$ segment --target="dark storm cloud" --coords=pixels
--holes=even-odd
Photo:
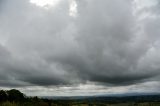
[[[0,59],[0,74],[0,86],[13,86],[46,85],[70,85],[74,84],[87,83],[88,81],[102,84],[121,85],[128,85],[146,81],[154,80],[159,81],[160,58],[159,53],[160,53],[159,22],[160,21],[159,12],[153,12],[154,9],[158,8],[157,5],[144,8],[140,10],[136,9],[133,0],[76,0],[77,6],[77,13],[75,17],[69,15],[69,3],[67,0],[63,0],[57,5],[46,10],[33,4],[29,3],[29,0],[17,0],[11,1],[7,0],[3,2],[2,10],[0,12],[0,43],[4,46],[0,47]],[[142,15],[147,11],[149,15],[145,17]]]
[[[155,25],[152,21],[153,26],[148,26],[154,30],[152,35],[151,33],[151,29],[141,29],[145,31],[144,35],[140,35],[141,30],[137,29],[139,26],[138,16],[134,16],[133,11],[132,2],[123,0],[121,1],[91,1],[85,1],[81,0],[83,1],[78,1],[78,6],[79,14],[78,12],[79,17],[76,21],[77,29],[77,34],[75,38],[78,44],[74,51],[57,56],[53,58],[53,61],[57,61],[60,63],[64,64],[64,69],[70,68],[67,70],[75,70],[81,78],[86,80],[93,81],[109,83],[114,84],[129,84],[136,83],[155,76],[159,74],[158,70],[152,69],[154,68],[148,70],[146,67],[142,67],[146,69],[139,69],[139,64],[140,60],[144,58],[145,54],[150,50],[152,44],[158,36],[159,31]],[[149,22],[145,22],[142,24],[146,24]],[[158,21],[152,20],[153,21],[157,23]],[[146,64],[144,60],[144,64]]]

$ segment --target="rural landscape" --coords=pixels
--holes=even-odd
[[[0,106],[160,106],[160,95],[148,95],[130,96],[98,96],[92,97],[94,96],[87,97],[89,96],[79,97],[60,97],[56,99],[53,97],[54,98],[41,97],[41,98],[36,96],[32,97],[28,97],[26,96],[18,90],[14,89],[12,89],[7,91],[1,90],[0,91]]]

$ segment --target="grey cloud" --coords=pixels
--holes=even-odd
[[[102,1],[104,2],[96,1],[78,1],[79,11],[78,15],[80,15],[76,21],[77,29],[78,31],[75,40],[77,41],[76,46],[74,52],[72,50],[67,54],[62,55],[53,57],[53,61],[57,61],[60,63],[64,64],[64,69],[67,69],[66,65],[70,66],[68,70],[71,70],[71,66],[75,71],[77,71],[79,76],[86,80],[110,83],[113,84],[123,84],[125,83],[130,84],[139,82],[144,80],[148,78],[149,79],[159,74],[158,70],[154,70],[153,68],[149,70],[144,67],[142,67],[146,69],[139,69],[138,62],[143,58],[150,48],[150,45],[157,39],[159,31],[152,21],[153,26],[148,26],[157,31],[151,31],[151,29],[146,29],[144,25],[144,31],[145,31],[144,35],[140,35],[141,30],[137,29],[139,26],[138,20],[138,16],[134,16],[132,6],[132,1],[127,1],[124,0],[120,1]],[[158,20],[153,19],[155,20],[151,20],[157,23]],[[145,24],[149,21],[144,21],[146,22],[141,24]],[[86,4],[85,7],[81,5]],[[149,33],[153,32],[153,34]]]
[[[1,8],[0,15],[0,37],[2,40],[4,47],[0,48],[0,57],[3,64],[0,64],[0,72],[5,78],[1,77],[0,86],[12,85],[18,86],[39,85],[43,86],[50,85],[68,85],[84,83],[89,82],[87,81],[103,84],[119,85],[128,85],[153,80],[159,80],[158,76],[159,76],[159,41],[159,21],[158,13],[154,13],[155,18],[146,17],[142,20],[138,20],[143,12],[135,14],[133,12],[133,0],[98,0],[76,0],[78,13],[76,18],[69,16],[69,2],[65,0],[62,0],[58,5],[47,10],[32,4],[27,0],[23,1],[19,0],[10,1],[6,0]],[[6,81],[11,82],[7,84],[2,84]],[[154,9],[151,6],[149,10]],[[14,79],[14,83],[10,80]],[[153,7],[157,7],[157,5]]]

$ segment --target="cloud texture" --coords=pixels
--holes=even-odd
[[[160,80],[160,35],[160,17],[159,4],[158,0],[154,0],[151,2],[148,0],[141,0],[141,3],[137,0],[75,0],[76,5],[74,8],[74,15],[70,16],[70,1],[65,0],[61,0],[57,5],[48,7],[48,9],[45,9],[34,4],[27,0],[0,0],[0,86],[9,87],[40,86],[70,86],[80,84],[86,84],[89,82],[106,86],[126,86],[134,85],[141,83]]]

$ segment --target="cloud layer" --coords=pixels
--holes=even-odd
[[[160,35],[160,13],[158,0],[150,2],[147,0],[142,0],[142,3],[137,0],[75,0],[74,14],[70,15],[70,1],[64,0],[60,0],[60,2],[54,6],[51,6],[45,9],[34,4],[27,0],[16,0],[12,1],[8,0],[1,0],[0,3],[0,86],[9,87],[40,86],[70,86],[80,84],[86,84],[89,82],[106,86],[128,86],[146,82],[159,81],[160,79]]]

